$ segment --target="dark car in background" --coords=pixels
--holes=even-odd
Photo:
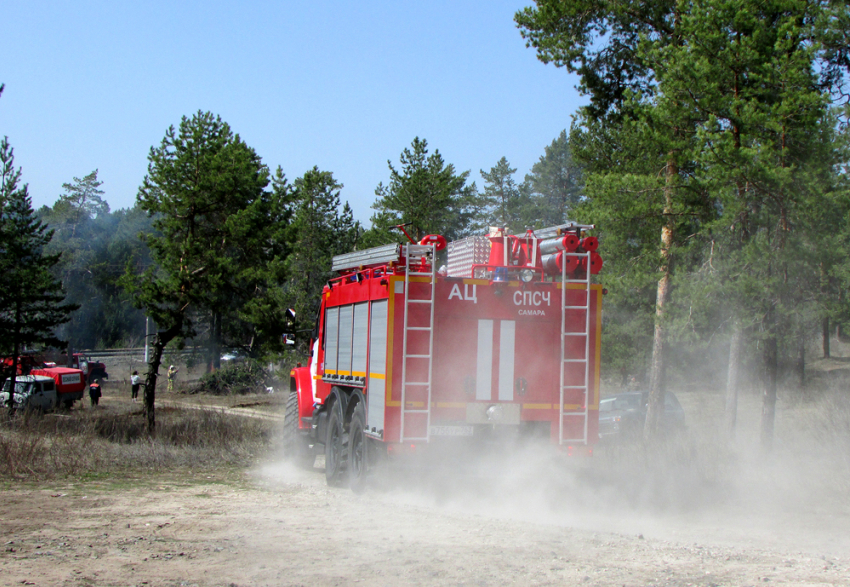
[[[646,418],[648,398],[649,394],[645,391],[632,391],[608,396],[601,399],[599,405],[599,431],[600,441],[609,441],[613,442],[637,439],[641,437]],[[685,416],[684,411],[675,395],[668,391],[665,395],[664,408],[660,424],[662,431],[666,433],[675,433],[684,430],[685,424]]]

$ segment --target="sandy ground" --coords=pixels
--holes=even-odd
[[[223,585],[558,585],[641,586],[850,585],[850,513],[847,509],[824,511],[813,504],[792,510],[769,511],[741,503],[688,509],[629,507],[594,499],[575,485],[528,486],[526,492],[499,481],[489,485],[417,482],[406,478],[378,484],[362,494],[325,486],[320,457],[312,471],[271,463],[249,472],[190,473],[179,480],[164,474],[142,478],[53,485],[49,488],[15,487],[3,490],[2,549],[0,556],[0,585]]]
[[[442,585],[735,586],[850,586],[850,503],[843,450],[793,451],[795,437],[786,433],[787,413],[799,421],[800,407],[778,414],[777,456],[766,461],[740,452],[733,463],[697,452],[683,455],[675,465],[650,474],[627,460],[599,454],[590,469],[563,468],[535,452],[510,456],[498,466],[436,472],[416,470],[380,475],[363,494],[325,486],[321,455],[310,471],[286,464],[276,455],[267,456],[251,471],[157,472],[132,478],[49,483],[41,486],[17,483],[1,486],[0,585],[122,586],[385,585]],[[759,401],[743,399],[740,424],[742,432],[755,430]],[[708,396],[704,405],[685,396],[687,414],[708,413],[706,423],[717,421],[708,408],[718,400]],[[107,401],[128,402],[116,389]]]

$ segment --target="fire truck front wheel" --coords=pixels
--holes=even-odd
[[[295,391],[290,393],[286,407],[286,412],[283,425],[283,442],[286,459],[304,468],[312,468],[315,456],[307,438],[299,431],[298,420],[299,413],[298,406],[298,393]]]
[[[327,436],[325,444],[325,465],[326,481],[329,486],[339,486],[343,484],[346,476],[349,436],[344,426],[344,416],[339,402],[334,402],[329,412]]]

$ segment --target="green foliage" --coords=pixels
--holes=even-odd
[[[530,228],[539,228],[563,224],[574,217],[578,205],[583,199],[584,180],[582,167],[573,157],[572,138],[564,130],[544,150],[543,154],[525,177],[520,185],[512,178],[516,171],[504,157],[488,172],[480,170],[484,183],[484,191],[478,196],[479,216],[469,222],[466,232],[483,233],[488,226],[508,226],[513,233],[521,233]]]
[[[52,253],[62,253],[59,261],[53,269],[53,274],[65,284],[68,301],[80,305],[80,309],[73,313],[69,322],[59,327],[56,334],[67,341],[74,348],[86,348],[124,346],[138,346],[144,333],[144,314],[130,304],[130,299],[118,283],[128,263],[132,263],[138,273],[151,262],[146,248],[138,234],[151,232],[151,219],[139,208],[110,212],[107,204],[102,199],[101,183],[95,171],[82,179],[74,178],[74,184],[64,184],[65,192],[51,207],[44,207],[38,211],[39,218],[54,231],[54,237],[45,249]]]
[[[540,0],[514,17],[529,46],[536,48],[539,59],[581,74],[581,88],[590,98],[570,136],[574,154],[586,169],[585,201],[575,211],[580,220],[598,225],[605,245],[605,281],[611,293],[606,300],[606,333],[602,351],[617,355],[613,363],[628,363],[628,348],[647,348],[653,322],[669,328],[675,340],[709,340],[741,320],[757,338],[795,337],[824,315],[841,315],[834,302],[837,291],[847,288],[838,268],[847,251],[844,224],[848,209],[840,166],[848,158],[835,133],[840,121],[828,112],[829,101],[840,94],[849,68],[845,23],[850,19],[847,3],[732,0],[645,3],[634,0]],[[673,276],[673,311],[655,316],[655,280],[667,272]],[[646,355],[638,352],[629,368],[640,371]],[[661,247],[658,236],[664,231],[668,242]]]
[[[484,182],[484,190],[481,196],[481,200],[485,216],[481,232],[485,231],[487,226],[507,227],[514,232],[521,231],[527,227],[524,215],[529,205],[528,195],[518,186],[513,178],[517,168],[511,168],[506,158],[502,157],[489,172],[479,170]]]
[[[314,167],[295,181],[291,197],[292,205],[292,219],[287,236],[291,251],[286,261],[287,283],[280,297],[289,304],[279,307],[280,312],[291,306],[296,312],[296,329],[302,332],[300,340],[305,343],[309,337],[303,335],[310,331],[319,305],[322,288],[332,276],[331,261],[333,256],[352,251],[357,243],[361,231],[359,223],[353,220],[353,212],[347,202],[341,206],[340,193],[343,186],[335,180],[332,173]]]
[[[689,137],[665,132],[675,114],[658,110],[654,102],[642,101],[636,96],[625,103],[623,113],[611,114],[600,120],[592,119],[585,112],[570,136],[573,151],[585,167],[584,193],[587,198],[573,211],[577,220],[598,226],[597,235],[604,244],[604,281],[611,294],[607,298],[602,361],[606,367],[640,375],[645,371],[654,334],[658,281],[666,273],[687,273],[694,262],[692,249],[695,236],[717,212],[712,200],[694,174],[692,162],[688,160]],[[668,229],[669,244],[665,249],[659,235]],[[679,171],[671,177],[664,172],[668,165]]]
[[[5,137],[0,142],[0,273],[3,277],[0,287],[0,347],[4,353],[17,357],[22,350],[38,345],[62,346],[63,342],[54,336],[54,329],[69,319],[69,313],[76,309],[75,305],[66,303],[61,283],[50,272],[59,259],[59,254],[49,254],[44,250],[54,234],[34,214],[26,185],[20,186],[21,169],[15,169],[13,150]]]
[[[67,218],[66,223],[71,225],[71,239],[79,222],[110,213],[109,204],[102,199],[104,191],[100,189],[102,182],[97,179],[98,170],[95,170],[83,178],[73,178],[73,183],[66,183],[62,186],[65,192],[58,200],[54,206],[54,210],[63,210]]]
[[[516,13],[515,20],[528,47],[534,47],[541,61],[565,68],[571,73],[578,73],[581,79],[580,90],[591,97],[587,112],[590,118],[601,118],[611,110],[621,110],[628,94],[648,94],[652,89],[654,72],[638,52],[640,43],[647,39],[663,43],[669,42],[674,24],[674,10],[679,4],[673,0],[657,0],[653,2],[638,0],[537,0],[536,7],[528,7]]]
[[[178,130],[170,126],[160,145],[150,149],[148,170],[138,194],[138,205],[152,217],[154,232],[143,236],[155,264],[139,275],[129,265],[121,282],[133,296],[135,302],[157,325],[145,386],[145,406],[148,433],[155,430],[154,406],[156,383],[164,347],[175,338],[187,338],[197,334],[196,325],[202,317],[208,319],[211,364],[218,363],[224,317],[237,311],[232,305],[241,297],[252,292],[257,283],[246,281],[258,275],[246,267],[255,251],[262,250],[267,224],[275,220],[267,215],[274,207],[265,189],[269,182],[268,170],[254,150],[247,146],[220,118],[209,113],[199,112],[190,119],[184,116]]]
[[[170,126],[160,146],[150,150],[148,172],[138,194],[139,206],[154,218],[153,225],[155,232],[144,237],[157,267],[148,269],[140,279],[128,272],[127,282],[134,285],[137,300],[158,325],[167,328],[179,324],[179,333],[189,335],[195,331],[190,310],[215,306],[220,303],[222,293],[232,282],[234,267],[244,258],[238,237],[248,232],[243,223],[258,223],[253,208],[263,202],[263,192],[268,183],[268,171],[259,158],[220,118],[209,113],[198,112],[190,119],[184,116],[178,129]]]
[[[246,249],[244,261],[240,268],[242,276],[237,280],[244,294],[236,298],[231,298],[238,320],[228,321],[224,336],[225,344],[233,347],[240,346],[247,351],[259,355],[279,353],[284,349],[283,336],[286,324],[285,313],[290,304],[286,296],[286,284],[287,266],[293,248],[292,221],[295,211],[295,191],[279,166],[271,180],[272,191],[264,195],[263,204],[254,209],[256,222],[246,223],[243,227],[254,231],[253,238],[247,239],[251,244],[250,250]]]
[[[671,63],[657,76],[666,101],[687,113],[695,130],[693,149],[689,156],[694,162],[694,173],[715,199],[715,208],[723,212],[707,225],[702,238],[704,257],[711,260],[699,270],[718,282],[718,296],[726,306],[725,319],[742,319],[755,338],[775,338],[798,333],[805,322],[815,322],[819,310],[810,305],[820,287],[820,273],[830,253],[816,241],[838,228],[834,223],[816,221],[811,210],[839,212],[830,204],[835,158],[833,130],[836,124],[828,112],[829,95],[822,86],[817,73],[819,56],[809,23],[819,10],[817,5],[796,4],[789,12],[783,4],[771,3],[727,2],[697,4],[680,19],[681,43],[646,54],[657,62]]]
[[[215,395],[234,395],[254,393],[260,393],[264,391],[268,374],[259,361],[252,359],[246,359],[233,364],[229,364],[214,372],[203,375],[196,386],[187,391],[191,394],[202,393],[209,393]]]
[[[544,154],[533,166],[530,173],[526,175],[521,193],[528,193],[523,216],[527,227],[542,227],[562,224],[573,218],[574,210],[583,198],[583,174],[581,166],[574,159],[569,138],[565,130],[545,148]]]
[[[415,137],[410,148],[404,148],[400,157],[399,171],[388,161],[390,180],[388,185],[380,183],[376,189],[377,198],[373,206],[372,227],[364,238],[364,246],[372,246],[401,240],[400,233],[391,231],[392,227],[401,224],[412,223],[412,237],[418,241],[428,234],[441,234],[450,240],[466,236],[472,220],[480,216],[480,207],[475,184],[467,185],[469,171],[457,174],[452,164],[446,164],[438,150],[429,156],[427,140]]]

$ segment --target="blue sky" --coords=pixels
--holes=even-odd
[[[513,23],[513,13],[532,1],[515,0],[406,2],[402,1],[217,2],[170,1],[126,2],[4,0],[0,30],[4,53],[0,75],[6,89],[0,101],[0,135],[8,136],[35,207],[56,202],[64,183],[97,169],[112,210],[132,206],[147,168],[147,151],[161,141],[167,128],[200,109],[218,114],[255,150],[272,170],[280,165],[291,181],[315,165],[343,183],[342,198],[350,202],[358,219],[368,221],[377,183],[388,181],[387,159],[397,165],[401,151],[419,136],[482,187],[479,169],[489,170],[504,155],[523,177],[584,101],[575,90],[576,78],[553,66],[540,63]]]

